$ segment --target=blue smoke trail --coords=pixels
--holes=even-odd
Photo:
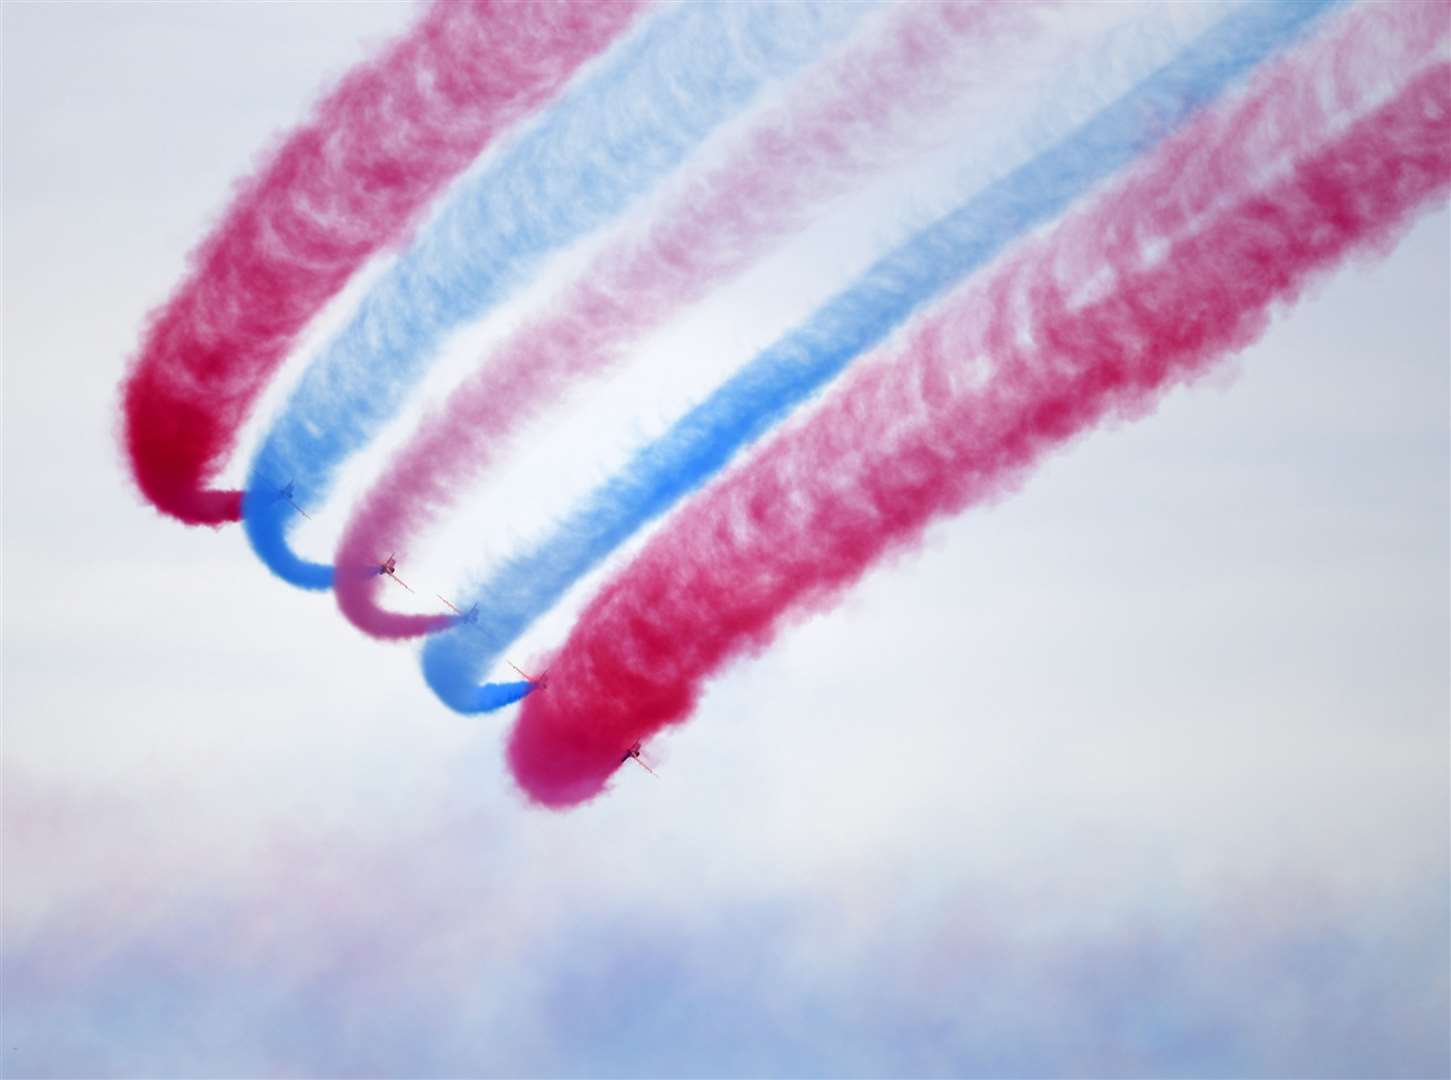
[[[652,444],[639,451],[626,468],[586,499],[548,540],[511,561],[466,600],[479,603],[478,623],[430,638],[423,651],[424,675],[437,695],[453,709],[467,714],[492,708],[476,679],[533,620],[548,610],[570,585],[640,527],[707,479],[738,451],[844,368],[856,355],[882,341],[913,309],[995,255],[1021,232],[1060,213],[1071,200],[1157,144],[1257,63],[1299,37],[1313,19],[1341,0],[1283,0],[1242,6],[1196,38],[1173,59],[1069,135],[989,187],[879,261],[863,277],[820,309],[810,320],[756,357]]]
[[[427,369],[446,333],[480,316],[530,276],[545,256],[608,220],[676,166],[722,121],[744,106],[766,82],[789,75],[846,33],[875,3],[688,3],[656,18],[640,35],[606,57],[603,68],[568,95],[494,164],[460,190],[425,233],[367,295],[353,319],[312,364],[254,458],[243,503],[245,529],[256,553],[281,579],[310,590],[331,588],[333,567],[301,560],[288,546],[287,533],[298,517],[288,499],[277,497],[283,485],[294,484],[293,501],[305,509],[324,499],[338,465],[368,442]]]

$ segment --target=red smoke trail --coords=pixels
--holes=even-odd
[[[1089,301],[1076,305],[1060,281],[1054,239],[1031,246],[983,284],[969,286],[917,330],[899,352],[875,361],[804,425],[779,437],[754,460],[691,504],[591,603],[551,665],[551,690],[526,699],[507,751],[515,776],[531,799],[557,807],[598,794],[632,743],[688,716],[704,679],[738,655],[762,649],[791,615],[824,607],[885,553],[911,545],[931,521],[1015,487],[1039,459],[1111,412],[1142,416],[1161,390],[1261,334],[1274,303],[1292,301],[1310,277],[1355,251],[1382,248],[1395,228],[1451,185],[1451,64],[1438,61],[1394,98],[1295,163],[1265,189],[1220,205],[1154,257],[1124,259],[1116,282]],[[993,371],[975,380],[972,360],[991,357]],[[1132,208],[1109,199],[1108,220]]]
[[[451,617],[398,615],[381,607],[380,576],[366,572],[382,552],[408,550],[411,539],[446,510],[457,492],[485,470],[511,432],[564,390],[571,380],[599,373],[624,355],[629,344],[766,252],[775,241],[804,224],[823,201],[889,160],[892,147],[908,140],[926,115],[994,68],[985,61],[1031,27],[1029,5],[914,4],[900,11],[881,37],[853,50],[809,83],[803,92],[753,128],[729,162],[699,178],[664,210],[645,235],[613,246],[599,257],[546,317],[526,326],[489,357],[485,365],[451,395],[443,415],[430,419],[371,489],[349,522],[336,554],[334,587],[340,608],[353,623],[373,636],[402,638],[446,628]]]
[[[642,5],[636,0],[581,4],[534,0],[505,3],[459,3],[443,0],[380,57],[355,68],[241,189],[213,232],[192,255],[189,274],[166,305],[153,314],[124,388],[125,442],[138,486],[157,508],[189,524],[219,525],[240,517],[241,493],[206,488],[223,465],[247,411],[304,326],[371,254],[397,241],[419,210],[498,133],[557,92],[576,69],[626,28]]]

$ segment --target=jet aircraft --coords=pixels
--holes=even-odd
[[[548,674],[547,670],[538,677],[531,676],[516,665],[510,661],[506,661],[517,672],[532,684],[533,689],[542,690],[546,689],[548,685]]]
[[[473,604],[467,612],[463,611],[450,601],[439,594],[435,594],[440,600],[460,617],[459,621],[464,624],[477,625],[479,610],[478,603]]]
[[[274,497],[273,502],[285,500],[302,516],[311,520],[311,516],[296,503],[294,498],[295,492],[295,481],[289,481],[285,486],[278,489]]]
[[[410,592],[415,591],[399,578],[396,573],[396,556],[390,553],[386,561],[377,565],[375,569],[376,574],[389,577]]]
[[[641,757],[641,744],[640,740],[636,740],[621,758],[620,763],[622,764],[632,759],[639,765],[652,775],[658,778],[658,774],[646,764],[644,762]]]

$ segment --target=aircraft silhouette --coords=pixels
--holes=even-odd
[[[652,775],[658,778],[658,774],[641,760],[641,744],[640,740],[636,740],[621,758],[620,763],[622,764],[632,759],[639,765]]]
[[[386,561],[377,565],[374,572],[379,575],[389,577],[410,592],[414,591],[396,575],[396,556],[390,553]]]
[[[531,676],[516,665],[510,661],[506,661],[517,672],[532,684],[533,689],[543,690],[547,688],[548,684],[548,674],[547,670],[538,677]]]
[[[286,485],[278,489],[273,498],[273,502],[285,500],[302,516],[311,520],[311,516],[296,503],[294,498],[295,492],[295,481],[289,481]]]
[[[459,616],[459,623],[477,625],[479,609],[478,603],[473,604],[467,612],[463,611],[445,597],[435,594],[441,601]]]

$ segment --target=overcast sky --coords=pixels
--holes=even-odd
[[[876,569],[840,603],[714,681],[693,720],[655,746],[660,780],[633,769],[599,800],[564,815],[529,807],[510,781],[499,750],[512,715],[460,718],[432,697],[411,648],[362,638],[324,596],[296,591],[264,572],[239,529],[187,529],[147,508],[130,483],[116,436],[117,388],[147,312],[165,299],[235,183],[338,75],[416,17],[407,4],[4,4],[4,589],[3,1072],[7,1075],[1428,1075],[1448,1072],[1448,733],[1451,267],[1446,208],[1421,216],[1387,254],[1342,265],[1206,381],[1172,392],[1151,416],[1092,432],[1053,457],[1013,496],[932,528],[922,548]],[[799,319],[942,197],[926,170],[901,169],[649,345],[629,376],[581,394],[412,561],[418,583],[444,591],[544,526],[693,395]],[[355,498],[424,407],[592,248],[583,244],[497,320],[463,336],[382,449],[356,462],[301,544],[325,559]],[[268,415],[367,281],[332,307],[269,393],[228,474],[239,480]],[[522,642],[522,656],[557,645],[598,574]],[[1180,4],[1168,43],[1214,11]]]

